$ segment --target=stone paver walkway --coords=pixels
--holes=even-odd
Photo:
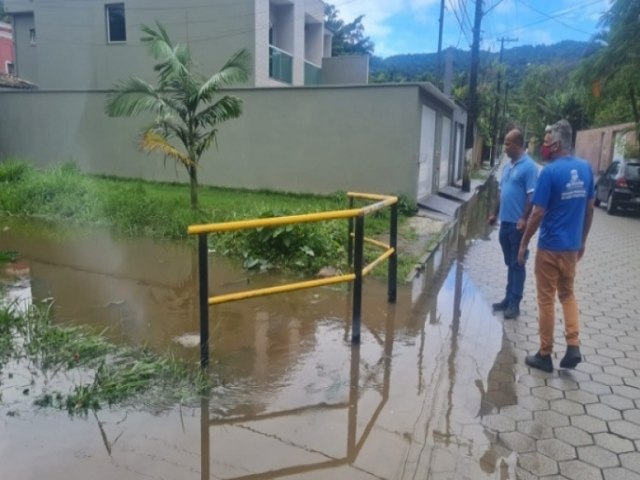
[[[515,452],[517,457],[515,472],[519,479],[625,480],[640,479],[640,216],[610,216],[597,207],[585,256],[578,266],[576,292],[581,314],[581,334],[583,361],[576,370],[558,370],[558,363],[565,350],[561,309],[557,306],[555,370],[549,374],[529,368],[524,364],[524,356],[536,352],[539,345],[532,257],[530,260],[521,317],[515,321],[504,320],[505,342],[490,375],[482,409],[487,413],[481,420],[485,428],[493,433],[496,446],[507,456]],[[490,303],[502,298],[507,267],[495,260],[501,258],[496,229],[488,242],[478,242],[470,249],[465,260],[465,269]]]

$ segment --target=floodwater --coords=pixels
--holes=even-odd
[[[386,282],[367,277],[363,290],[361,345],[350,345],[351,295],[346,287],[320,288],[227,304],[211,308],[211,372],[220,382],[200,404],[151,411],[114,409],[91,413],[85,418],[69,418],[65,412],[36,408],[15,396],[4,397],[0,412],[0,478],[16,480],[155,479],[339,479],[514,478],[514,458],[503,458],[479,419],[497,407],[515,403],[513,371],[501,360],[503,327],[464,270],[464,258],[471,242],[486,240],[486,198],[475,199],[412,284],[399,286],[396,305],[386,303]],[[9,294],[24,301],[52,299],[54,320],[85,325],[108,334],[114,341],[172,351],[196,362],[198,324],[196,255],[194,246],[115,238],[104,232],[56,233],[44,238],[30,234],[32,224],[4,221],[0,228],[0,249],[17,249],[23,262],[14,267],[25,280]],[[210,269],[212,289],[216,294],[289,282],[295,279],[274,275],[248,275],[221,258],[212,254]]]

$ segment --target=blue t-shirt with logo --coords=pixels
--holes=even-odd
[[[538,244],[539,248],[552,251],[578,251],[582,245],[582,237],[587,204],[594,195],[594,182],[593,175],[590,165],[584,160],[573,157],[559,157],[544,167],[540,174],[533,198],[532,203],[544,209],[545,213],[541,223]]]
[[[503,168],[500,186],[500,221],[515,223],[523,216],[527,195],[534,191],[538,174],[538,169],[534,161],[526,154],[525,154],[514,163],[508,162]]]

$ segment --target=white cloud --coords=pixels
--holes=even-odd
[[[427,18],[427,10],[431,7],[439,4],[439,0],[357,0],[341,5],[337,1],[335,5],[339,12],[339,17],[347,21],[351,21],[360,15],[364,15],[363,24],[365,28],[365,33],[373,38],[376,43],[376,53],[378,53],[378,47],[381,43],[383,38],[391,34],[393,30],[385,24],[389,19],[395,15],[403,13],[409,13],[417,17]]]
[[[527,30],[527,39],[526,44],[537,45],[548,45],[556,43],[559,40],[554,38],[548,30],[539,29],[535,30]]]

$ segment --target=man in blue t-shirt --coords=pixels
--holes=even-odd
[[[519,264],[517,260],[518,251],[528,216],[531,211],[531,198],[536,182],[538,170],[533,160],[526,154],[523,134],[519,129],[513,129],[507,133],[504,140],[505,152],[511,161],[503,168],[500,184],[500,194],[495,213],[489,217],[488,224],[494,225],[499,216],[500,223],[499,240],[507,269],[507,283],[503,300],[492,305],[495,311],[504,311],[504,319],[516,319],[520,312],[519,307],[523,294],[526,272],[524,264]]]
[[[566,120],[561,120],[551,127],[550,133],[546,135],[543,151],[548,152],[551,162],[541,171],[532,201],[533,209],[518,252],[518,261],[524,263],[528,242],[540,226],[535,266],[539,321],[540,349],[536,354],[527,356],[524,362],[529,366],[549,372],[553,370],[551,355],[553,349],[555,318],[555,299],[556,293],[561,303],[565,322],[566,353],[560,363],[560,368],[573,368],[582,361],[579,345],[579,321],[578,308],[574,295],[574,281],[577,261],[582,258],[593,217],[594,180],[590,165],[584,160],[571,156],[572,127]]]

